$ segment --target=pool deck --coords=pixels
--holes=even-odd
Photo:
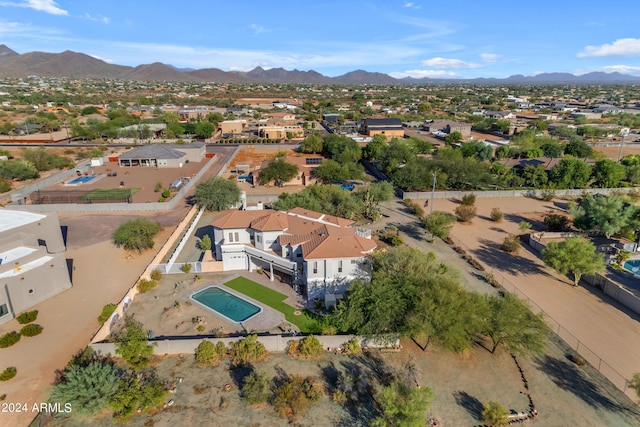
[[[217,287],[256,306],[261,308],[261,312],[242,322],[233,322],[243,327],[247,331],[268,330],[277,328],[284,323],[287,323],[284,314],[255,300],[252,298],[243,294],[240,296],[238,292],[220,283],[211,282],[204,285],[190,294],[189,299],[195,302],[203,309],[208,310],[228,322],[232,320],[214,310],[208,307],[192,298],[193,294],[195,294],[210,287]]]

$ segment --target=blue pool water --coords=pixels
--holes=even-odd
[[[632,259],[624,262],[623,267],[626,270],[633,273],[634,274],[640,274],[640,259]]]
[[[261,308],[216,286],[211,286],[192,295],[192,299],[200,303],[228,319],[234,322],[240,322],[245,321],[257,314],[261,312]]]
[[[94,176],[80,176],[67,183],[70,184],[75,184],[86,183],[94,179],[96,177]]]

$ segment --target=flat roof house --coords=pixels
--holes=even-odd
[[[395,137],[399,138],[403,138],[405,129],[404,128],[401,120],[397,118],[366,118],[362,124],[362,133],[368,136],[372,137],[378,134],[384,135],[389,140]]]
[[[192,162],[200,162],[205,157],[206,151],[206,145],[201,142],[193,142],[188,144],[153,144],[136,147],[118,157],[119,166],[128,167],[133,167],[138,166],[145,167],[182,167],[185,163]]]
[[[352,227],[354,221],[300,208],[295,208],[288,211],[261,210],[231,211],[220,215],[213,220],[215,260],[222,261],[224,271],[241,270],[251,271],[261,268],[274,280],[274,270],[289,277],[296,291],[306,296],[308,300],[323,299],[328,295],[340,295],[344,293],[352,281],[358,278],[368,277],[366,266],[366,258],[376,247],[369,230]]]
[[[5,209],[0,209],[0,324],[5,323],[24,311],[72,286],[65,256],[65,246],[57,214],[41,214]]]

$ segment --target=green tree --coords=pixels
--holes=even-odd
[[[348,180],[357,180],[361,179],[364,173],[364,168],[360,165],[354,162],[340,163],[332,159],[329,159],[322,162],[314,171],[314,175],[320,182],[327,183],[333,183]]]
[[[118,391],[110,398],[108,405],[114,410],[116,415],[121,421],[125,421],[135,412],[139,410],[143,411],[151,407],[159,407],[165,399],[168,393],[165,389],[163,384],[156,376],[153,372],[146,372],[138,374],[130,372],[118,381]]]
[[[123,374],[120,369],[104,361],[93,361],[85,366],[75,364],[68,367],[63,373],[61,381],[53,388],[50,401],[63,405],[67,403],[71,404],[74,413],[85,416],[89,416],[95,414],[104,408],[108,401],[118,392],[118,378]]]
[[[363,150],[363,157],[367,160],[372,161],[378,158],[379,155],[382,150],[387,144],[387,140],[385,136],[380,134],[372,136],[372,140],[367,143]]]
[[[143,329],[143,325],[139,322],[128,316],[125,321],[125,327],[124,331],[118,334],[115,345],[116,349],[116,354],[120,355],[129,365],[136,369],[142,368],[148,365],[150,361],[149,357],[153,354],[153,346],[148,343],[146,331]]]
[[[196,124],[195,128],[195,132],[197,136],[205,138],[210,138],[213,134],[215,131],[215,127],[213,123],[207,122],[200,122]]]
[[[526,165],[521,172],[521,177],[525,180],[525,185],[530,186],[536,188],[541,188],[548,183],[548,178],[547,173],[543,165],[539,164],[535,166],[531,165]]]
[[[561,188],[584,188],[589,181],[592,171],[592,167],[583,161],[575,158],[563,158],[556,166],[551,169],[550,173],[550,180],[556,184]]]
[[[543,313],[534,314],[526,303],[512,294],[506,292],[504,296],[494,295],[486,297],[487,315],[484,319],[484,324],[482,331],[491,341],[490,353],[494,353],[498,346],[502,346],[511,353],[521,355],[539,354],[544,351],[548,337],[551,331],[544,319]]]
[[[123,247],[127,250],[136,250],[141,251],[147,249],[153,248],[154,244],[153,238],[161,229],[160,223],[144,218],[129,220],[123,223],[113,232],[112,238],[116,247]]]
[[[582,237],[571,237],[561,242],[550,242],[548,246],[542,250],[541,255],[544,262],[555,270],[560,274],[564,274],[571,273],[574,278],[574,286],[577,286],[583,274],[594,274],[604,270],[605,266],[604,260],[601,254],[597,253],[594,244],[588,240]]]
[[[626,174],[626,168],[621,164],[609,159],[603,159],[596,162],[593,169],[593,177],[595,180],[594,185],[599,187],[610,188],[618,187],[621,180],[625,178]]]
[[[240,190],[235,182],[218,177],[214,177],[202,182],[197,185],[194,194],[193,199],[196,204],[210,211],[218,211],[227,209],[240,201]]]
[[[572,138],[570,142],[565,146],[564,151],[565,154],[573,156],[577,158],[585,158],[590,157],[593,153],[593,149],[585,142],[580,138]]]
[[[451,145],[459,142],[463,139],[463,135],[458,131],[454,131],[454,132],[449,133],[444,139],[447,144]]]
[[[299,171],[297,166],[287,162],[281,158],[277,158],[269,163],[265,168],[260,171],[259,180],[260,184],[267,184],[274,181],[277,186],[281,185],[291,180],[297,175]]]
[[[628,204],[620,197],[614,195],[604,196],[599,195],[595,196],[589,196],[582,199],[577,207],[570,210],[574,217],[574,225],[579,229],[590,232],[596,232],[604,235],[608,238],[618,233],[625,228],[630,227],[636,228],[639,224],[637,219],[640,208]]]
[[[199,249],[204,252],[211,250],[212,246],[212,241],[209,235],[205,234],[200,241],[198,245]]]
[[[446,239],[449,235],[452,228],[456,221],[456,217],[453,215],[448,213],[436,211],[429,215],[425,217],[424,224],[427,230],[433,235],[438,237],[442,239]]]
[[[427,387],[418,387],[412,388],[403,382],[397,380],[384,387],[376,399],[379,415],[369,424],[373,427],[392,427],[396,426],[411,427],[425,426],[425,414],[430,404],[433,397],[433,393],[431,389]]]
[[[321,139],[314,133],[305,138],[301,144],[299,150],[303,153],[318,153],[322,152],[323,148],[323,144]]]
[[[484,424],[490,427],[495,427],[508,424],[509,420],[508,416],[509,412],[499,402],[491,401],[484,404],[481,415]]]

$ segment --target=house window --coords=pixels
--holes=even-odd
[[[340,274],[343,270],[343,262],[344,261],[340,260],[338,262],[338,271]]]
[[[318,265],[317,261],[314,261],[313,264],[313,274],[317,274],[318,272]]]
[[[0,317],[7,315],[9,312],[8,313],[8,308],[7,304],[4,304],[0,305]]]
[[[261,236],[260,234],[256,234],[256,242],[261,243],[262,239],[261,240]]]
[[[234,242],[233,237],[233,233],[231,232],[229,232],[229,241],[230,243]]]
[[[160,166],[166,166],[168,165],[168,161],[165,159],[158,159],[157,161],[157,165]]]
[[[234,234],[235,242],[239,242],[239,232],[235,232]]]
[[[353,259],[350,261],[352,265],[355,265],[357,262],[357,260]]]

